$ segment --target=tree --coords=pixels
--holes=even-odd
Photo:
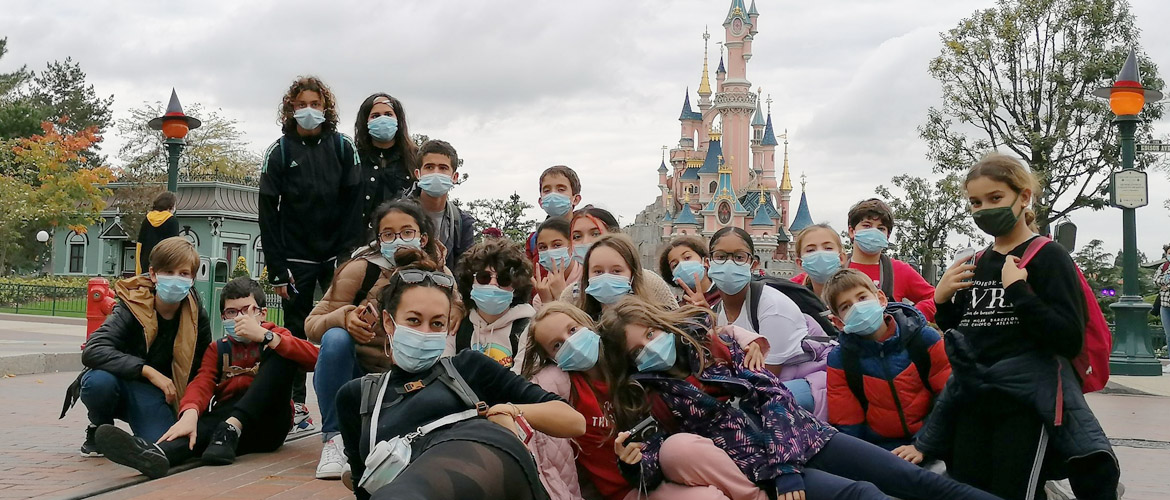
[[[92,127],[96,136],[100,137],[112,124],[112,113],[113,95],[103,99],[97,95],[92,84],[86,84],[86,75],[78,63],[67,57],[66,60],[47,63],[45,70],[32,75],[29,96],[34,104],[49,113],[42,118],[57,123],[62,132],[69,134],[78,133]]]
[[[243,256],[239,256],[236,261],[230,277],[233,279],[240,277],[250,277],[251,275],[249,270],[247,266],[246,258]]]
[[[891,182],[903,192],[897,196],[882,184],[874,190],[882,199],[887,200],[893,210],[897,226],[899,259],[916,261],[924,266],[936,264],[959,246],[947,242],[951,235],[963,235],[975,240],[981,240],[972,223],[960,178],[954,173],[932,182],[923,178],[904,175],[895,176]]]
[[[28,74],[26,67],[23,66],[15,71],[7,73],[0,73],[0,99],[5,98],[27,80]],[[0,38],[0,60],[8,53],[7,44],[7,37]]]
[[[223,116],[217,111],[207,112],[196,103],[186,107],[185,112],[200,119],[203,123],[199,128],[191,130],[185,138],[187,145],[183,148],[179,163],[179,170],[181,174],[198,175],[217,174],[230,177],[253,178],[259,175],[261,159],[259,154],[249,149],[237,120]],[[118,152],[118,158],[123,162],[119,176],[134,179],[154,176],[165,178],[168,166],[168,155],[162,134],[148,127],[146,122],[165,113],[165,104],[155,101],[131,110],[128,117],[118,120],[116,125],[119,136],[124,138],[125,142]]]
[[[51,230],[63,226],[78,232],[84,232],[88,225],[98,220],[110,191],[104,187],[114,177],[108,168],[89,164],[84,154],[97,140],[94,127],[77,133],[62,133],[57,125],[46,122],[43,126],[43,133],[31,137],[5,141],[1,147],[13,152],[0,168],[0,245],[0,273],[6,273],[12,263],[20,264],[20,256],[35,258],[43,253],[44,247],[31,238],[31,234],[40,229]]]
[[[9,139],[34,135],[40,131],[40,124],[44,113],[27,99],[20,95],[18,91],[30,77],[29,72],[23,66],[15,71],[7,73],[0,73],[0,140]],[[0,38],[0,60],[7,54],[7,38]]]
[[[1121,280],[1121,266],[1117,262],[1113,254],[1106,252],[1103,247],[1103,241],[1094,239],[1076,253],[1073,258],[1075,262],[1081,270],[1094,293],[1099,304],[1108,321],[1112,322],[1114,317],[1112,309],[1107,306],[1116,301],[1117,297],[1105,291],[1110,289],[1115,292],[1120,288]]]
[[[461,202],[456,201],[460,208],[475,218],[475,229],[478,239],[485,228],[492,227],[499,228],[507,238],[513,241],[524,241],[530,232],[534,230],[538,221],[526,218],[524,211],[534,206],[523,201],[520,196],[515,192],[506,199],[478,199],[470,202],[463,206]]]
[[[988,151],[997,150],[1020,157],[1028,163],[1042,185],[1034,203],[1040,227],[1082,208],[1100,209],[1106,206],[1108,175],[1119,168],[1119,149],[1107,102],[1090,94],[1095,88],[1111,85],[1131,46],[1138,52],[1144,86],[1160,89],[1164,86],[1155,66],[1143,54],[1138,45],[1138,31],[1126,0],[998,0],[996,7],[978,11],[942,35],[942,53],[930,62],[929,72],[942,85],[942,104],[929,110],[926,123],[918,128],[938,172],[963,172]],[[1146,121],[1139,127],[1138,141],[1151,139],[1151,123],[1162,117],[1162,105],[1150,103],[1141,114]],[[1153,154],[1137,158],[1140,167],[1151,165]]]

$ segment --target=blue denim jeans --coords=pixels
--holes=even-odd
[[[1170,306],[1165,306],[1165,305],[1161,307],[1160,316],[1162,323],[1163,328],[1167,343],[1166,342],[1167,349],[1170,349]]]
[[[356,345],[348,332],[342,328],[335,327],[328,330],[322,336],[318,358],[313,377],[313,383],[322,417],[322,440],[326,441],[339,433],[335,401],[337,393],[345,383],[365,374],[356,360]]]
[[[111,373],[103,370],[89,370],[82,378],[80,398],[87,408],[90,422],[94,425],[113,424],[115,418],[128,422],[134,434],[148,441],[153,442],[163,435],[176,421],[174,410],[166,401],[164,393],[158,388],[146,381],[122,379]]]

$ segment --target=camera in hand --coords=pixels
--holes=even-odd
[[[630,435],[626,442],[646,442],[650,437],[659,432],[659,424],[653,416],[650,416],[640,422],[632,428],[629,432]]]

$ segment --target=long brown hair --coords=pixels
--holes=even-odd
[[[964,181],[964,187],[973,180],[983,177],[1008,185],[1017,195],[1027,189],[1032,192],[1033,202],[1039,194],[1039,184],[1033,174],[1017,159],[1001,153],[990,153],[971,167]],[[1040,231],[1036,224],[1036,215],[1032,207],[1026,206],[1022,215],[1029,228],[1034,232]]]
[[[610,392],[616,429],[629,429],[648,413],[649,407],[645,389],[631,378],[636,369],[630,356],[626,336],[626,327],[632,324],[645,326],[674,334],[677,349],[679,353],[677,363],[686,363],[682,348],[685,344],[700,353],[700,366],[690,366],[686,369],[692,373],[699,373],[707,366],[711,354],[704,345],[705,339],[697,339],[687,332],[688,329],[701,332],[707,331],[701,319],[713,314],[709,309],[688,305],[672,310],[663,309],[637,296],[630,296],[622,299],[603,313],[599,325],[598,333],[602,339],[602,352],[611,362],[604,365],[603,369]]]
[[[601,303],[585,292],[589,282],[589,264],[595,250],[603,247],[612,249],[620,255],[632,272],[630,280],[632,294],[639,295],[643,292],[644,287],[642,273],[643,272],[638,253],[634,244],[628,236],[618,233],[609,233],[602,236],[592,244],[583,261],[583,270],[578,285],[578,297],[576,305],[586,312],[592,318],[598,317],[602,309]]]
[[[314,76],[300,76],[290,86],[283,97],[278,112],[278,120],[282,125],[282,131],[286,134],[290,134],[296,131],[297,123],[293,116],[295,110],[293,104],[299,94],[304,91],[315,91],[321,96],[323,102],[325,121],[322,125],[322,131],[331,133],[336,131],[339,119],[336,100],[333,93],[321,80]]]
[[[521,375],[526,379],[530,379],[538,373],[545,367],[551,364],[555,364],[555,360],[546,353],[543,348],[536,340],[536,330],[539,324],[553,314],[564,314],[581,326],[597,332],[597,327],[594,321],[579,308],[567,302],[559,301],[554,301],[544,304],[532,319],[530,325],[527,345]],[[599,352],[598,366],[605,366]]]
[[[379,92],[371,95],[364,100],[359,107],[355,121],[354,134],[355,145],[362,159],[366,160],[372,156],[375,150],[368,128],[368,117],[374,105],[378,103],[387,103],[393,110],[399,126],[394,138],[394,145],[390,148],[399,152],[403,166],[411,178],[413,178],[416,159],[417,147],[410,135],[405,110],[400,100],[386,93]]]
[[[674,238],[665,246],[662,249],[659,254],[659,274],[672,286],[678,288],[679,286],[673,278],[673,270],[670,265],[670,252],[679,247],[686,247],[692,250],[702,259],[707,259],[709,256],[707,245],[703,238],[693,235],[682,235]]]

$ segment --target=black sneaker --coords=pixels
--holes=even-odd
[[[132,435],[123,430],[112,425],[102,425],[95,431],[95,440],[98,448],[110,461],[133,468],[153,479],[160,478],[166,476],[169,470],[169,462],[166,456],[158,446],[140,438]]]
[[[94,435],[98,426],[89,423],[86,430],[86,436],[85,440],[80,448],[80,454],[84,457],[103,457],[102,453],[97,448]]]
[[[236,455],[236,449],[239,439],[240,430],[224,421],[218,425],[210,443],[202,455],[202,462],[207,465],[229,465],[235,462]]]

